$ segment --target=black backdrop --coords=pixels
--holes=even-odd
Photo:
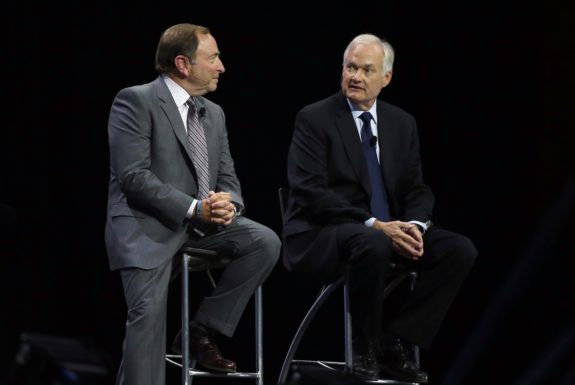
[[[119,362],[125,310],[119,276],[108,271],[103,239],[108,176],[107,119],[112,98],[120,88],[153,80],[155,47],[160,34],[169,25],[188,21],[210,27],[217,40],[226,69],[217,91],[208,97],[222,105],[227,115],[231,149],[242,185],[249,217],[281,231],[276,189],[285,184],[285,159],[295,113],[304,105],[337,91],[344,46],[358,33],[371,32],[386,38],[396,47],[395,77],[380,97],[409,111],[419,120],[425,178],[437,195],[436,215],[444,226],[471,236],[480,251],[480,259],[458,296],[430,353],[423,352],[423,363],[435,384],[513,383],[525,376],[527,383],[558,384],[574,375],[575,339],[573,299],[574,285],[570,268],[573,253],[568,246],[573,228],[573,132],[575,11],[566,1],[555,0],[539,4],[517,2],[442,4],[399,2],[336,4],[317,8],[309,4],[239,5],[198,5],[191,2],[111,4],[92,2],[66,5],[18,3],[3,8],[4,117],[0,145],[0,197],[2,225],[1,295],[2,371],[11,366],[20,333],[27,331],[91,340]],[[317,288],[312,282],[295,282],[279,263],[264,288],[265,366],[268,381],[276,379],[291,336]],[[332,311],[313,332],[319,340],[301,349],[308,354],[328,354],[341,345],[340,314],[336,298]],[[251,365],[244,351],[252,336],[250,311],[233,341],[224,341],[225,351],[245,366]],[[172,329],[177,326],[176,308],[170,316]]]

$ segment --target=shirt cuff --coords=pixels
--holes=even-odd
[[[365,226],[369,227],[373,227],[374,223],[376,219],[377,218],[373,217],[371,218],[370,218],[364,222]]]
[[[413,223],[419,225],[422,229],[423,227],[424,232],[428,230],[428,227],[426,223],[414,220],[412,220],[408,222],[411,223]]]
[[[198,200],[194,199],[188,210],[186,214],[186,218],[188,219],[192,219],[195,215],[195,210]]]

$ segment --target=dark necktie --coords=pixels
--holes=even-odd
[[[371,186],[371,205],[372,215],[376,218],[382,221],[387,221],[390,219],[388,202],[383,177],[382,170],[379,164],[376,151],[377,141],[377,137],[373,136],[371,125],[372,115],[368,112],[364,112],[359,117],[363,123],[361,133],[362,145],[368,168]]]
[[[187,103],[188,104],[187,127],[187,137],[191,147],[193,163],[196,171],[198,182],[198,198],[200,199],[207,198],[209,189],[209,166],[205,133],[200,121],[194,98],[190,98]]]

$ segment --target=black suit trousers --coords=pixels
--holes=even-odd
[[[314,231],[291,235],[284,240],[284,257],[289,259],[294,272],[323,279],[327,282],[338,277],[347,269],[349,279],[354,338],[379,337],[384,325],[383,294],[388,267],[390,261],[402,263],[418,272],[418,278],[414,289],[385,323],[387,331],[421,347],[429,348],[458,290],[474,263],[477,253],[475,246],[467,237],[438,227],[431,228],[424,236],[424,255],[417,261],[412,261],[400,256],[393,251],[390,238],[380,231],[369,228],[360,223],[333,224]]]

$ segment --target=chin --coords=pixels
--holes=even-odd
[[[357,90],[347,89],[343,92],[346,97],[350,99],[359,99],[360,97],[360,91]]]
[[[345,94],[345,95],[349,100],[355,104],[359,104],[363,99],[358,97],[359,96],[353,93],[347,93],[349,94]]]

